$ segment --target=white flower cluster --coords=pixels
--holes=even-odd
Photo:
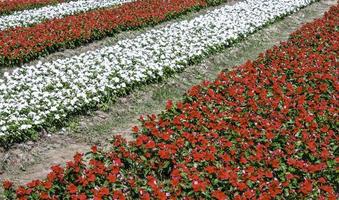
[[[111,95],[118,93],[134,84],[141,84],[147,80],[156,78],[163,75],[165,71],[181,69],[192,59],[206,55],[210,51],[223,45],[227,45],[233,40],[251,33],[276,18],[289,13],[309,4],[313,0],[249,0],[230,6],[226,5],[218,9],[192,19],[174,23],[159,29],[151,30],[132,39],[121,40],[113,46],[91,51],[72,57],[20,68],[15,70],[11,75],[6,74],[0,82],[0,135],[16,135],[35,127],[43,126],[54,120],[61,120],[69,114],[85,108],[103,100]]]
[[[73,15],[78,13],[85,12],[91,10],[102,8],[112,7],[112,6],[134,1],[135,0],[77,0],[79,1],[74,1],[62,3],[55,5],[51,5],[40,8],[21,11],[14,12],[10,15],[0,16],[0,30],[4,30],[10,28],[20,26],[28,26],[39,23],[44,22],[42,21],[58,18],[62,18],[66,16]]]

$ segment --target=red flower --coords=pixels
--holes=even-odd
[[[219,190],[214,190],[212,193],[212,197],[213,197],[218,200],[224,200],[228,199],[227,195],[221,191]]]
[[[326,192],[330,194],[335,194],[333,187],[328,185],[323,185],[325,186],[320,186],[320,190],[321,189]]]
[[[150,200],[151,198],[149,193],[142,190],[139,191],[140,195],[140,199],[145,200]]]
[[[225,154],[224,154],[220,157],[222,158],[224,162],[228,162],[231,161],[231,157],[229,155]]]
[[[132,129],[132,130],[134,133],[138,133],[139,132],[139,128],[136,126],[135,125]]]
[[[230,175],[228,171],[224,170],[219,170],[219,172],[217,174],[219,179],[224,180],[231,178],[230,177]]]
[[[77,193],[77,189],[78,190],[76,186],[75,185],[71,183],[71,184],[67,186],[67,191],[68,189],[69,193],[73,194]]]
[[[12,187],[13,183],[7,180],[3,181],[3,188],[6,190],[10,189]]]
[[[323,83],[324,84],[320,84],[319,89],[323,92],[327,92],[327,84]]]
[[[44,184],[43,182],[43,186],[48,190],[53,186],[52,182],[48,181],[47,180]]]
[[[84,200],[88,199],[86,194],[83,193],[77,196],[78,200]]]
[[[168,110],[172,109],[173,103],[171,100],[168,100],[166,104],[166,109]]]
[[[81,162],[83,154],[82,153],[78,153],[78,152],[74,155],[74,159],[75,163],[77,163]]]
[[[274,138],[274,134],[272,132],[268,132],[266,133],[266,137],[268,140],[272,140]]]
[[[58,165],[53,166],[51,167],[52,171],[56,174],[60,174],[63,173],[63,168]]]
[[[272,160],[271,164],[272,162],[272,167],[275,168],[279,168],[280,164],[280,163],[279,159],[276,159]]]
[[[311,180],[307,179],[302,183],[301,183],[300,187],[300,191],[304,194],[306,195],[306,194],[310,193],[313,189],[312,183]]]
[[[110,173],[107,178],[110,183],[112,183],[116,182],[116,175],[114,175]]]
[[[165,159],[169,159],[171,154],[170,153],[168,150],[160,150],[158,154],[159,154],[160,158]]]
[[[40,200],[41,199],[45,200],[46,198],[46,200],[51,198],[49,197],[48,193],[44,192],[41,192],[40,196]]]
[[[204,182],[200,180],[193,180],[192,183],[192,187],[195,192],[205,191],[207,186],[206,182]]]
[[[98,195],[102,197],[102,196],[106,196],[109,195],[109,189],[106,187],[104,187],[100,189],[98,193]]]
[[[113,195],[113,199],[124,200],[125,200],[125,198],[123,192],[119,190],[115,191],[114,191]]]
[[[20,186],[19,186],[16,191],[16,195],[20,197],[26,194],[27,191],[24,187]]]
[[[91,147],[92,154],[93,153],[97,153],[97,145],[96,147],[95,145]]]
[[[241,157],[240,159],[240,163],[245,164],[247,163],[247,159],[245,157]]]
[[[146,148],[151,149],[155,148],[156,145],[154,141],[152,140],[148,141],[148,142],[145,146]]]

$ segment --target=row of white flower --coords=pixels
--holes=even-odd
[[[276,18],[294,11],[312,2],[312,0],[249,0],[230,6],[224,6],[208,13],[195,18],[167,25],[160,29],[151,30],[132,39],[121,40],[113,46],[99,49],[95,51],[90,51],[69,58],[56,60],[52,62],[42,63],[32,66],[26,66],[16,70],[11,74],[6,74],[0,82],[0,135],[16,135],[37,127],[43,126],[56,120],[61,120],[71,113],[84,109],[101,101],[110,96],[118,93],[134,84],[140,84],[147,80],[157,78],[163,75],[165,71],[182,69],[192,59],[204,56],[209,52],[223,45],[227,45],[233,40],[251,33]]]
[[[62,3],[55,5],[51,5],[40,8],[33,9],[15,12],[9,15],[0,16],[0,30],[4,30],[12,27],[23,26],[31,26],[29,25],[40,23],[46,20],[58,18],[61,18],[65,16],[73,15],[78,13],[85,12],[91,10],[102,8],[112,7],[112,6],[134,1],[135,0],[99,0],[101,1],[95,0],[77,0],[79,1],[74,1]]]

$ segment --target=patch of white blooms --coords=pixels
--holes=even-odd
[[[14,13],[10,15],[0,16],[0,30],[4,30],[12,27],[25,26],[29,26],[35,24],[40,23],[46,20],[58,18],[62,18],[66,16],[73,15],[78,13],[85,12],[91,10],[102,8],[112,7],[112,6],[134,1],[135,0],[77,0],[79,1],[74,1],[63,3],[55,5],[51,5],[40,8],[28,10],[14,12]]]
[[[208,51],[221,45],[227,45],[233,40],[251,33],[277,17],[287,14],[309,4],[313,0],[250,0],[230,6],[226,5],[218,9],[192,19],[174,23],[159,29],[151,30],[132,39],[122,40],[113,46],[99,49],[95,51],[89,51],[80,55],[45,63],[41,63],[31,66],[26,66],[15,70],[11,75],[6,74],[0,82],[0,135],[14,135],[22,133],[35,127],[41,127],[54,120],[62,120],[69,114],[99,102],[110,95],[118,93],[132,84],[142,83],[146,80],[156,78],[163,75],[165,69],[175,70],[184,68],[190,59],[206,55]]]

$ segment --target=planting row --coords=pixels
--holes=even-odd
[[[207,54],[218,50],[224,46],[231,43],[241,36],[245,36],[275,19],[298,9],[312,2],[311,0],[288,0],[284,1],[278,0],[249,0],[230,6],[225,6],[195,18],[171,24],[158,29],[149,31],[132,39],[122,40],[118,42],[113,46],[91,51],[72,57],[29,66],[14,70],[12,74],[4,74],[4,78],[0,80],[0,134],[5,144],[9,141],[33,134],[34,129],[62,122],[68,114],[83,110],[100,102],[105,101],[113,95],[119,95],[135,86],[157,79],[165,75],[184,68],[188,64],[197,61]]]
[[[34,9],[15,12],[9,15],[0,16],[0,31],[3,30],[19,26],[28,26],[42,22],[49,19],[61,18],[65,16],[72,15],[79,13],[101,8],[105,8],[114,6],[120,4],[133,1],[134,0],[99,0],[101,1],[93,0],[77,0],[79,1],[74,1],[62,3],[55,5],[46,6],[41,8]]]
[[[167,111],[158,116],[151,115],[146,118],[141,117],[142,126],[133,128],[137,139],[129,144],[120,137],[115,137],[109,151],[102,151],[94,146],[85,159],[83,154],[77,153],[72,161],[67,162],[66,167],[54,166],[46,179],[33,181],[24,186],[15,187],[8,181],[3,182],[7,199],[21,198],[40,199],[147,199],[233,199],[237,200],[302,199],[336,200],[338,188],[337,169],[339,162],[337,141],[339,139],[336,128],[339,104],[338,99],[337,55],[339,36],[335,33],[339,25],[339,6],[334,6],[323,18],[308,24],[292,35],[290,40],[261,54],[257,60],[247,62],[231,71],[221,73],[215,82],[205,81],[201,84],[193,87],[186,94],[183,101],[175,104],[169,100],[166,106]]]
[[[47,5],[59,3],[66,1],[64,0],[6,0],[0,2],[0,15],[4,14],[8,14],[14,11],[22,10],[32,8],[43,7],[41,6]]]
[[[144,25],[152,23],[157,23],[175,15],[183,13],[190,10],[204,7],[216,1],[202,0],[176,0],[168,1],[150,0],[148,1],[138,1],[124,4],[116,8],[110,9],[92,11],[73,16],[69,16],[61,19],[56,19],[38,24],[31,27],[19,27],[0,32],[0,66],[9,66],[18,65],[48,53],[56,51],[61,48],[66,48],[75,47],[95,39],[99,39],[112,34],[120,30],[132,29]]]

